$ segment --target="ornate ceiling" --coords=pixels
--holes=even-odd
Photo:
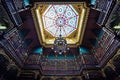
[[[75,47],[79,46],[82,42],[83,37],[85,28],[86,26],[87,19],[89,11],[89,8],[85,5],[87,4],[83,2],[75,3],[76,2],[72,3],[48,3],[50,4],[46,3],[37,2],[33,5],[35,6],[31,9],[34,20],[35,25],[38,37],[39,37],[40,44],[44,46],[45,47],[51,47],[54,42],[55,38],[56,38],[60,35],[60,31],[63,38],[64,37],[67,41],[68,46],[70,47],[72,47],[70,46]]]
[[[50,34],[51,32],[52,36],[58,37],[60,34],[60,27],[61,29],[61,33],[62,37],[66,37],[70,35],[70,34],[76,30],[78,23],[79,15],[76,11],[72,6],[73,5],[50,5],[45,11],[43,14],[43,17],[42,15],[45,30],[47,30]]]

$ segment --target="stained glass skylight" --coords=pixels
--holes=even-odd
[[[62,37],[66,37],[70,35],[73,31],[75,31],[78,25],[78,20],[79,16],[75,9],[71,6],[73,5],[50,5],[43,14],[42,16],[43,20],[43,22],[45,30],[46,30],[55,37],[58,37],[60,35],[60,31],[62,36]],[[61,28],[61,32],[60,30]]]

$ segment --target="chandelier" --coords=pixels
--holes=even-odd
[[[54,42],[52,50],[53,49],[55,54],[56,53],[57,53],[61,55],[61,54],[68,53],[66,52],[70,49],[68,48],[67,47],[67,43],[66,39],[62,37],[61,32],[61,26],[63,25],[59,25],[60,30],[60,34],[58,38],[56,38]],[[61,24],[61,21],[60,22]]]

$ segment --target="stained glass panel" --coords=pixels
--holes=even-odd
[[[58,37],[60,34],[60,30],[61,28],[61,33],[62,37],[66,37],[70,35],[73,31],[75,31],[78,25],[78,20],[79,16],[75,9],[71,6],[73,5],[50,5],[43,14],[43,15],[42,17],[45,30],[46,30],[55,37]]]

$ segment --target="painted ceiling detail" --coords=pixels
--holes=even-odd
[[[78,23],[79,15],[76,11],[72,6],[73,5],[50,5],[43,14],[42,19],[43,17],[43,22],[45,30],[46,30],[51,34],[56,37],[58,37],[60,34],[60,28],[61,30],[61,34],[64,38],[65,37],[69,36],[72,32],[76,30],[78,26]]]
[[[89,8],[87,7],[85,2],[73,3],[50,3],[52,4],[36,2],[34,5],[35,6],[31,9],[35,26],[40,43],[42,45],[45,47],[52,47],[54,43],[55,38],[56,38],[60,35],[60,31],[62,36],[62,37],[66,39],[68,46],[69,47],[75,47],[79,46],[82,42],[83,37],[86,25],[86,24],[88,17],[89,12]]]

